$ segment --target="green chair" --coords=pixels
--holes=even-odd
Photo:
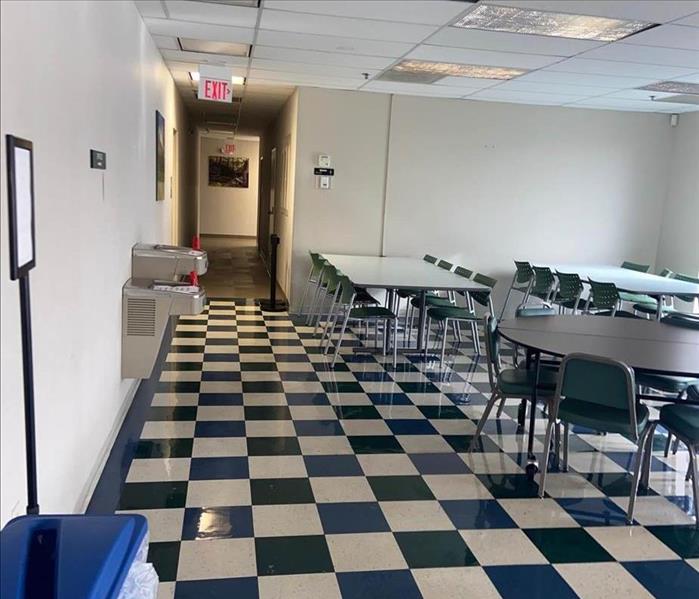
[[[686,275],[679,273],[674,273],[672,277],[677,280],[684,281],[690,283],[699,284],[699,278]],[[698,299],[694,296],[681,294],[674,295],[674,297],[682,301],[691,305]],[[682,314],[687,314],[684,312],[679,312]]]
[[[529,262],[515,261],[516,270],[506,296],[499,318],[502,319],[504,313],[511,293],[513,290],[518,291],[526,295],[534,278],[534,272]]]
[[[579,275],[575,273],[564,273],[556,271],[556,276],[558,280],[558,288],[557,292],[551,301],[559,306],[561,313],[568,309],[575,315],[580,307],[582,294],[584,287],[581,279]],[[590,307],[594,308],[594,304]]]
[[[620,295],[622,301],[626,301],[633,302],[633,310],[649,316],[653,316],[657,314],[658,304],[656,298],[643,294],[634,294],[621,292]],[[657,275],[666,278],[671,278],[674,273],[669,269],[665,268]],[[668,312],[673,310],[672,306],[663,306],[663,312]]]
[[[628,261],[623,261],[621,267],[622,269],[632,270],[643,273],[647,273],[650,269],[650,265],[641,264]]]
[[[340,288],[340,278],[342,275],[333,265],[328,263],[323,270],[323,280],[322,289],[326,292],[326,297],[321,299],[319,303],[319,312],[315,324],[313,335],[317,335],[323,316],[323,311],[322,307],[325,301],[329,298],[330,302],[327,313],[324,320],[325,325],[321,339],[321,344],[327,329],[332,313],[333,307],[336,301]]]
[[[489,315],[493,313],[492,297],[489,291],[478,291],[465,294],[466,306],[462,307],[456,305],[448,306],[436,306],[428,308],[427,317],[427,335],[425,339],[429,340],[432,319],[438,322],[442,325],[441,363],[444,364],[448,326],[450,321],[463,322],[468,322],[471,327],[472,337],[476,354],[481,354],[479,333],[477,323],[478,317],[475,311],[475,303],[488,308]],[[478,273],[473,277],[473,281],[492,289],[496,285],[497,279]],[[424,355],[427,355],[427,344],[425,342]]]
[[[645,406],[637,404],[635,396],[635,383],[633,370],[621,362],[587,354],[574,353],[566,356],[561,364],[556,391],[549,408],[541,476],[539,486],[539,496],[544,498],[548,460],[554,425],[560,420],[563,424],[563,456],[564,470],[567,470],[569,425],[578,425],[601,432],[620,433],[634,441],[638,440],[649,419],[649,411]]]
[[[520,399],[531,399],[533,395],[536,381],[536,373],[533,369],[511,368],[503,369],[500,358],[500,341],[497,327],[498,321],[495,316],[487,315],[484,320],[486,358],[491,394],[470,443],[468,451],[473,451],[491,412],[496,403],[500,401],[502,406],[507,398]],[[542,368],[539,373],[539,380],[536,388],[537,398],[548,403],[552,397],[556,386],[557,373]]]
[[[326,274],[326,269],[329,264],[329,262],[319,254],[316,254],[318,273],[306,320],[306,325],[310,326],[317,314],[318,318],[322,310],[322,302],[324,298],[323,293],[327,287]]]
[[[555,294],[557,282],[550,268],[533,266],[532,269],[534,273],[534,280],[529,291],[521,305],[527,304],[528,298],[533,296],[541,300],[545,303],[549,303]]]
[[[635,469],[633,483],[627,517],[628,523],[632,523],[635,504],[635,498],[641,478],[647,478],[652,456],[653,438],[656,426],[659,424],[667,430],[669,435],[674,435],[687,446],[689,454],[689,466],[687,474],[687,480],[692,479],[695,520],[695,524],[699,529],[699,464],[697,460],[697,455],[699,451],[699,406],[676,404],[667,404],[660,409],[659,420],[648,424],[639,442],[635,460]]]
[[[302,297],[299,310],[299,314],[303,315],[307,296],[309,291],[314,285],[318,285],[320,274],[323,268],[325,261],[321,254],[308,251],[311,259],[311,266]]]
[[[671,312],[661,319],[661,322],[673,326],[677,326],[695,330],[699,330],[699,315],[677,312]]]
[[[334,330],[336,323],[342,320],[342,324],[339,338],[335,346],[335,351],[331,366],[335,365],[349,320],[364,321],[384,321],[384,352],[388,345],[388,339],[389,321],[393,322],[393,366],[395,370],[397,362],[397,345],[398,319],[394,312],[382,306],[370,306],[354,307],[356,291],[348,277],[342,275],[339,279],[339,291],[337,304],[332,311],[332,320],[329,326],[330,333]],[[325,348],[325,354],[329,346],[330,336],[328,336],[328,343]]]
[[[585,306],[585,312],[592,313],[596,315],[607,316],[633,318],[640,318],[634,314],[620,309],[621,299],[617,288],[614,283],[604,282],[589,281],[591,288],[590,295]]]

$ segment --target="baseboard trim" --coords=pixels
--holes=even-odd
[[[140,385],[140,380],[132,380],[132,382],[123,400],[111,429],[101,449],[98,460],[95,464],[82,491],[76,504],[75,513],[84,513],[86,510],[91,498],[103,472],[113,446],[122,427],[127,414]]]

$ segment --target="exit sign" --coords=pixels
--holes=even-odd
[[[233,92],[232,86],[229,81],[217,79],[207,78],[200,76],[198,90],[198,99],[230,103],[232,102]]]

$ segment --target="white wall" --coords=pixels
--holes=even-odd
[[[41,511],[64,513],[81,508],[135,383],[120,377],[121,287],[130,274],[130,248],[137,241],[170,242],[170,191],[172,127],[186,132],[185,114],[171,78],[132,2],[0,2],[1,44],[1,188],[2,243],[0,247],[1,337],[0,389],[1,453],[0,518],[3,524],[11,517],[22,513],[26,504],[20,337],[17,283],[9,281],[8,260],[4,134],[10,133],[34,141],[37,265],[31,273],[39,488]],[[155,109],[161,110],[166,122],[166,201],[155,203]],[[89,148],[101,149],[107,153],[107,171],[89,169]]]
[[[235,157],[249,158],[249,188],[233,188],[208,186],[208,164],[209,156],[221,156],[220,148],[228,141],[220,138],[201,137],[199,178],[200,192],[200,225],[202,234],[210,234],[255,237],[257,232],[258,191],[259,169],[259,139],[246,139],[238,138],[233,142],[235,146]]]
[[[575,109],[402,96],[301,88],[299,105],[292,300],[298,303],[308,269],[307,250],[380,255],[406,255],[433,254],[499,278],[495,303],[503,299],[514,270],[513,259],[546,260],[616,264],[624,260],[655,263],[673,139],[668,115]],[[331,153],[336,171],[331,192],[315,190],[311,164],[318,152]],[[386,205],[383,241],[381,228],[384,200]]]
[[[680,114],[678,127],[673,131],[674,139],[667,197],[664,208],[664,216],[656,261],[658,268],[668,267],[673,271],[699,277],[699,113]]]

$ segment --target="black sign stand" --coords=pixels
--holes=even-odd
[[[270,290],[270,296],[269,300],[265,299],[260,299],[259,304],[262,310],[268,312],[279,312],[288,310],[288,303],[283,300],[277,300],[276,296],[277,278],[277,251],[280,240],[278,235],[272,233],[271,238]]]
[[[23,355],[23,371],[27,489],[27,514],[39,514],[37,486],[33,366],[29,272],[35,265],[34,191],[33,180],[33,146],[30,141],[6,135],[10,258],[10,276],[13,281],[19,279],[22,351]]]

